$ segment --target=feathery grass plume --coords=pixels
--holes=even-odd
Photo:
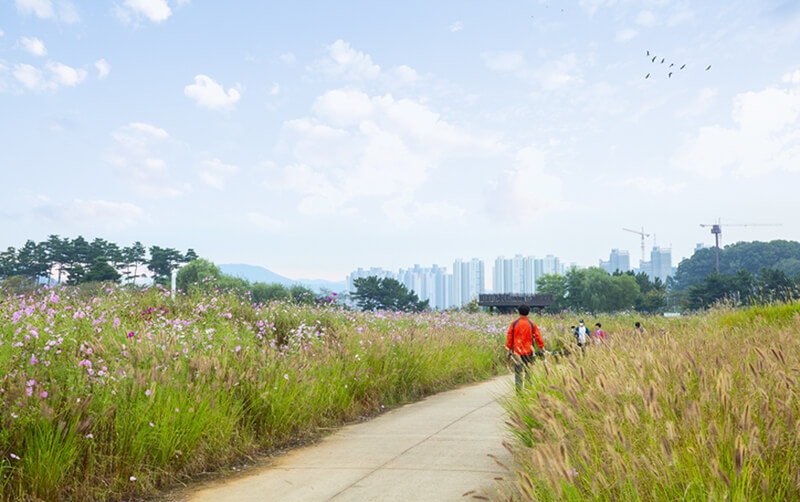
[[[564,471],[551,469],[562,460],[525,454],[529,446],[516,442],[512,444],[520,471],[507,485],[511,499],[574,500],[664,500],[740,498],[744,500],[800,499],[800,425],[796,383],[800,374],[800,336],[800,302],[737,309],[722,307],[700,315],[665,321],[654,318],[650,323],[669,322],[669,336],[649,338],[633,342],[622,337],[572,364],[557,363],[535,375],[554,417],[540,423],[542,441],[534,446],[537,451],[550,451],[548,445],[565,445],[572,462],[590,476],[570,481],[564,489]],[[623,316],[606,322],[609,334],[629,323]],[[536,402],[510,400],[506,405],[510,410],[536,406]],[[535,498],[518,486],[528,478],[537,488]],[[726,337],[715,336],[719,326],[725,327]]]

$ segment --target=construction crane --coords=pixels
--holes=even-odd
[[[641,247],[642,257],[641,261],[644,262],[645,260],[645,237],[649,237],[651,235],[646,233],[645,233],[643,228],[643,226],[641,231],[628,229],[627,228],[623,228],[624,231],[627,231],[632,233],[639,234],[641,237]]]
[[[723,227],[719,218],[716,224],[700,224],[701,227],[711,227],[711,233],[715,235],[716,259],[716,273],[719,274],[719,252],[720,236],[722,232],[721,227]],[[780,224],[770,224],[752,223],[747,224],[725,224],[724,226],[740,226],[744,227],[751,226],[780,226]]]

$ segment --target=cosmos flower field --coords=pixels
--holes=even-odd
[[[0,297],[0,500],[104,500],[146,496],[206,471],[228,468],[244,457],[283,447],[314,436],[320,430],[377,413],[387,407],[503,371],[503,344],[508,317],[462,313],[365,313],[340,308],[333,299],[312,306],[281,302],[253,306],[246,297],[218,292],[170,299],[169,292],[157,287],[144,290],[107,286],[89,288],[53,288],[26,295]]]

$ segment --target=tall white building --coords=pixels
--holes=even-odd
[[[453,306],[460,307],[468,303],[479,295],[485,291],[484,283],[485,275],[484,265],[483,261],[473,257],[472,261],[466,262],[459,259],[455,260],[453,267]]]
[[[605,270],[610,274],[612,274],[618,270],[621,272],[628,272],[630,269],[630,259],[629,252],[625,250],[612,249],[608,261],[599,260],[599,266]]]
[[[647,262],[641,262],[640,266],[640,270],[648,275],[651,281],[658,277],[664,283],[668,277],[673,275],[673,269],[671,259],[671,249],[658,246],[654,246],[651,252],[651,259]]]
[[[502,256],[497,257],[494,264],[493,273],[493,292],[500,294],[504,293],[525,294],[533,294],[535,291],[535,281],[536,277],[535,268],[536,259],[532,256],[524,257],[519,254],[510,259],[506,259]]]
[[[366,269],[359,267],[357,270],[348,275],[346,279],[347,283],[348,293],[352,293],[356,291],[353,282],[356,278],[363,278],[371,276],[375,276],[381,278],[396,278],[396,274],[390,271],[377,267],[373,267]]]

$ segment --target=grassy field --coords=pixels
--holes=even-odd
[[[309,307],[280,302],[254,306],[245,298],[222,294],[171,299],[165,290],[154,288],[144,291],[106,287],[90,290],[59,288],[25,296],[0,296],[0,500],[109,500],[146,496],[204,471],[228,468],[241,458],[310,437],[325,428],[380,412],[383,408],[503,371],[503,340],[507,318],[457,313],[364,313],[345,310],[328,301]]]
[[[499,500],[770,500],[800,500],[800,402],[798,395],[800,376],[800,303],[738,309],[720,308],[701,315],[680,319],[646,319],[647,334],[636,337],[630,328],[634,320],[623,316],[606,319],[603,323],[609,335],[608,344],[591,347],[585,354],[534,364],[532,385],[518,396],[510,397],[505,403],[514,440],[510,446],[517,462]]]

